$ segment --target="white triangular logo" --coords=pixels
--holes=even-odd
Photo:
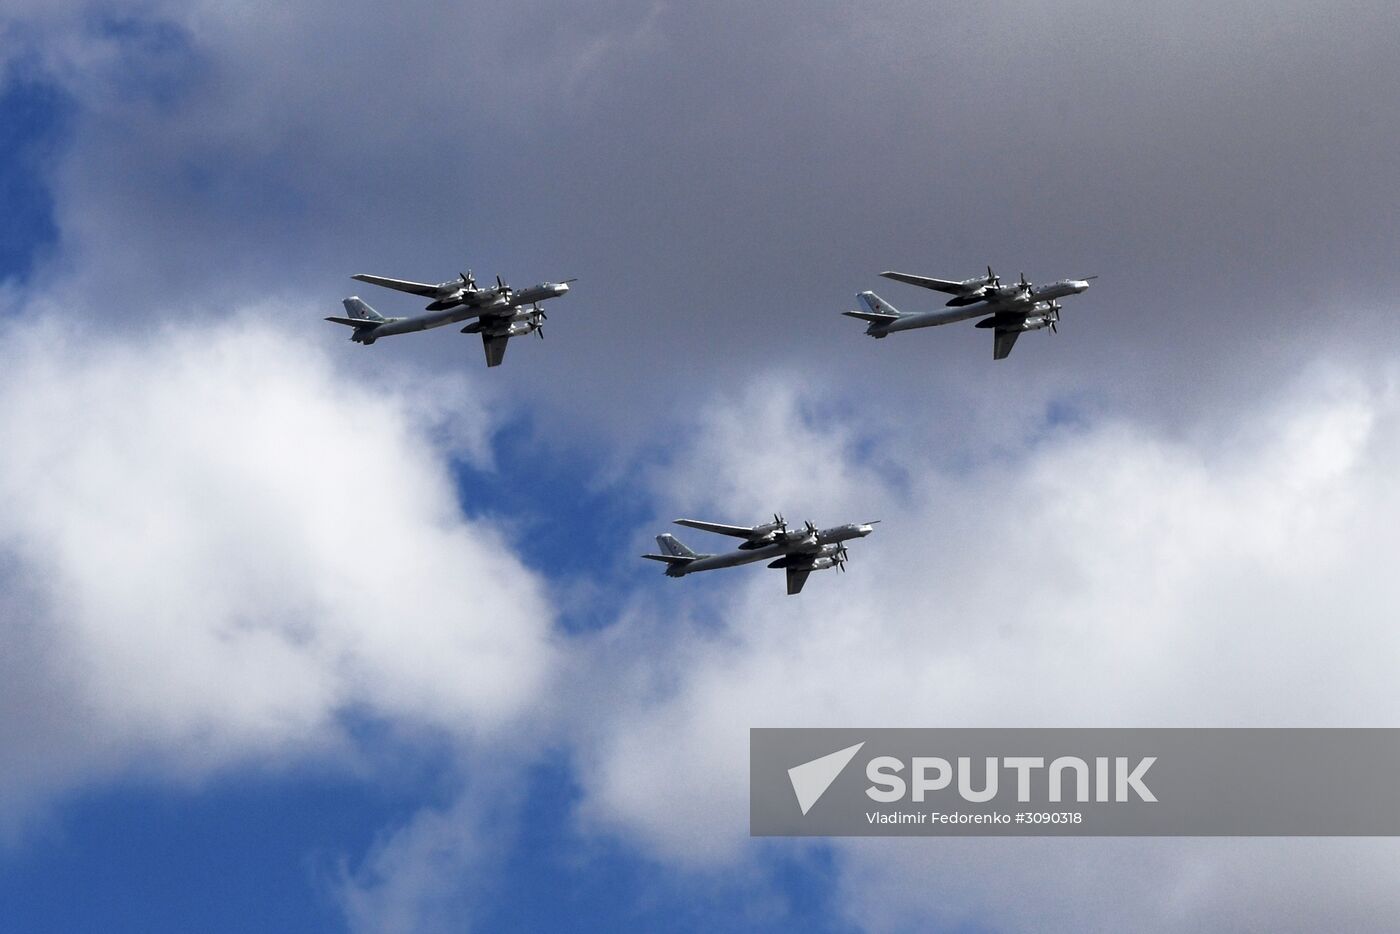
[[[788,769],[788,774],[803,815],[807,814],[840,774],[865,743],[863,742]]]

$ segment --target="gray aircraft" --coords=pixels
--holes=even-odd
[[[519,290],[512,289],[497,276],[495,286],[479,287],[471,273],[467,272],[452,280],[435,285],[362,274],[351,276],[356,280],[430,298],[424,314],[387,319],[356,296],[342,301],[348,315],[327,317],[327,321],[354,327],[351,340],[368,345],[382,337],[439,327],[473,318],[477,319],[461,329],[462,333],[477,333],[481,335],[488,367],[494,367],[502,362],[509,338],[534,333],[543,338],[542,326],[547,316],[537,303],[567,294],[574,279],[545,283]]]
[[[857,295],[864,311],[848,311],[843,314],[868,322],[866,334],[879,339],[898,331],[935,326],[981,317],[975,327],[994,329],[994,360],[1008,357],[1020,333],[1047,328],[1056,334],[1062,305],[1056,299],[1085,292],[1094,276],[1077,279],[1065,279],[1035,287],[1021,275],[1019,282],[1004,286],[989,265],[986,276],[958,281],[944,280],[890,271],[880,273],[884,277],[953,295],[946,304],[949,310],[903,313],[868,290]]]
[[[750,527],[736,526],[685,519],[675,520],[675,524],[743,539],[737,550],[718,554],[700,554],[690,549],[668,533],[656,536],[661,554],[647,554],[642,557],[665,563],[667,576],[681,577],[691,573],[746,564],[770,559],[769,568],[785,568],[788,595],[799,594],[811,572],[838,567],[844,571],[847,555],[844,542],[869,535],[878,520],[860,524],[848,524],[820,530],[809,521],[799,528],[789,528],[781,515],[775,514],[772,522]]]

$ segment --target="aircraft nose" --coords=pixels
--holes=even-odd
[[[857,529],[861,537],[869,536],[874,530],[874,525],[880,520],[873,520],[873,521],[859,525]]]

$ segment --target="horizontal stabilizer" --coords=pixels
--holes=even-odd
[[[896,321],[899,315],[849,310],[842,313],[843,315],[855,318],[872,323],[879,323]]]
[[[358,328],[363,327],[374,327],[385,322],[381,320],[377,320],[336,316],[325,317],[326,321]]]
[[[666,563],[669,565],[681,565],[688,564],[697,559],[695,556],[645,554],[640,557],[652,560]]]

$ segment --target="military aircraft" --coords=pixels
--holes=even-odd
[[[843,314],[868,322],[866,334],[880,339],[894,332],[946,324],[984,316],[975,327],[994,329],[994,360],[1008,357],[1020,333],[1047,328],[1056,333],[1062,307],[1057,299],[1086,291],[1093,276],[1077,279],[1065,279],[1035,287],[1022,274],[1016,283],[1004,285],[989,265],[987,275],[959,281],[945,280],[890,271],[882,272],[883,277],[953,295],[946,305],[953,309],[903,313],[868,290],[857,295],[865,311],[848,311]]]
[[[656,536],[661,554],[647,554],[642,557],[665,563],[667,576],[681,577],[689,573],[736,566],[770,559],[769,568],[785,568],[788,595],[799,594],[811,572],[837,567],[844,571],[847,555],[844,541],[869,536],[878,520],[860,524],[848,524],[819,530],[810,520],[798,528],[789,528],[781,515],[775,513],[772,522],[751,527],[735,526],[689,519],[676,519],[675,524],[743,539],[737,550],[718,554],[700,554],[690,549],[668,533]]]
[[[537,303],[567,294],[574,279],[545,283],[519,290],[512,289],[497,276],[495,286],[479,287],[471,273],[467,271],[455,279],[435,285],[362,274],[353,275],[353,279],[430,298],[424,314],[387,319],[356,296],[342,301],[348,315],[327,317],[327,321],[354,327],[351,340],[368,345],[382,337],[434,328],[473,318],[477,319],[461,329],[462,333],[481,333],[488,368],[502,363],[508,338],[536,333],[543,339],[542,325],[547,316]]]

